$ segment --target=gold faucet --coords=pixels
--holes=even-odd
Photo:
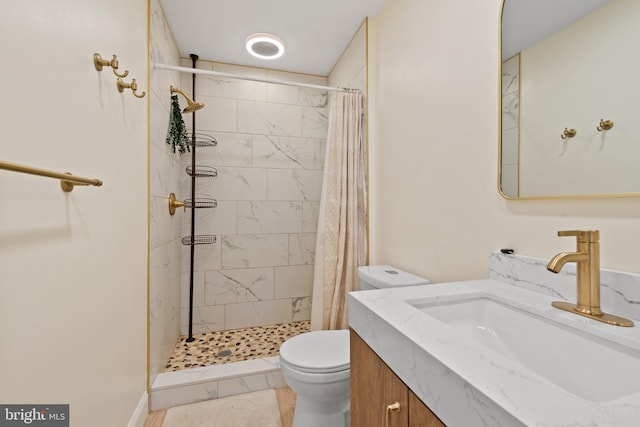
[[[630,327],[634,325],[633,321],[617,316],[602,312],[600,308],[600,269],[599,230],[571,230],[567,231],[558,231],[558,236],[575,236],[577,240],[577,252],[565,252],[555,255],[547,265],[547,270],[558,274],[567,262],[577,262],[577,304],[573,304],[563,301],[554,301],[551,306],[613,325]]]

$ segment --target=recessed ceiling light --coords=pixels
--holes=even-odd
[[[253,56],[263,59],[274,59],[278,58],[284,54],[284,42],[278,37],[272,34],[266,33],[255,33],[248,36],[245,40],[246,49]]]

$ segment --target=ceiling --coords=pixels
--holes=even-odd
[[[160,0],[181,57],[187,57],[194,52],[200,59],[242,65],[327,76],[366,17],[375,17],[386,0],[323,0],[319,1],[299,0]],[[244,41],[247,36],[258,32],[273,33],[285,41],[285,53],[281,58],[269,60],[256,59],[245,50]]]

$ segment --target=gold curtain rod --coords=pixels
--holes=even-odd
[[[2,161],[0,161],[0,169],[24,173],[52,178],[60,179],[63,191],[68,192],[72,191],[75,185],[84,185],[101,186],[103,181],[97,179],[93,179],[76,176],[69,173],[60,173],[43,169],[23,165]]]

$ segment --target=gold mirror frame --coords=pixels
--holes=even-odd
[[[499,143],[498,150],[498,161],[497,188],[500,195],[507,200],[555,200],[609,198],[619,198],[640,197],[640,191],[636,192],[604,193],[584,194],[549,195],[516,197],[506,195],[502,188],[502,175],[503,145],[502,137],[503,127],[503,97],[502,84],[503,62],[502,58],[503,46],[503,17],[505,4],[507,0],[501,0],[499,23],[498,42],[498,60],[499,64],[498,85],[498,139]],[[518,189],[520,186],[520,173],[518,168]],[[518,165],[520,165],[520,153],[518,149]]]

